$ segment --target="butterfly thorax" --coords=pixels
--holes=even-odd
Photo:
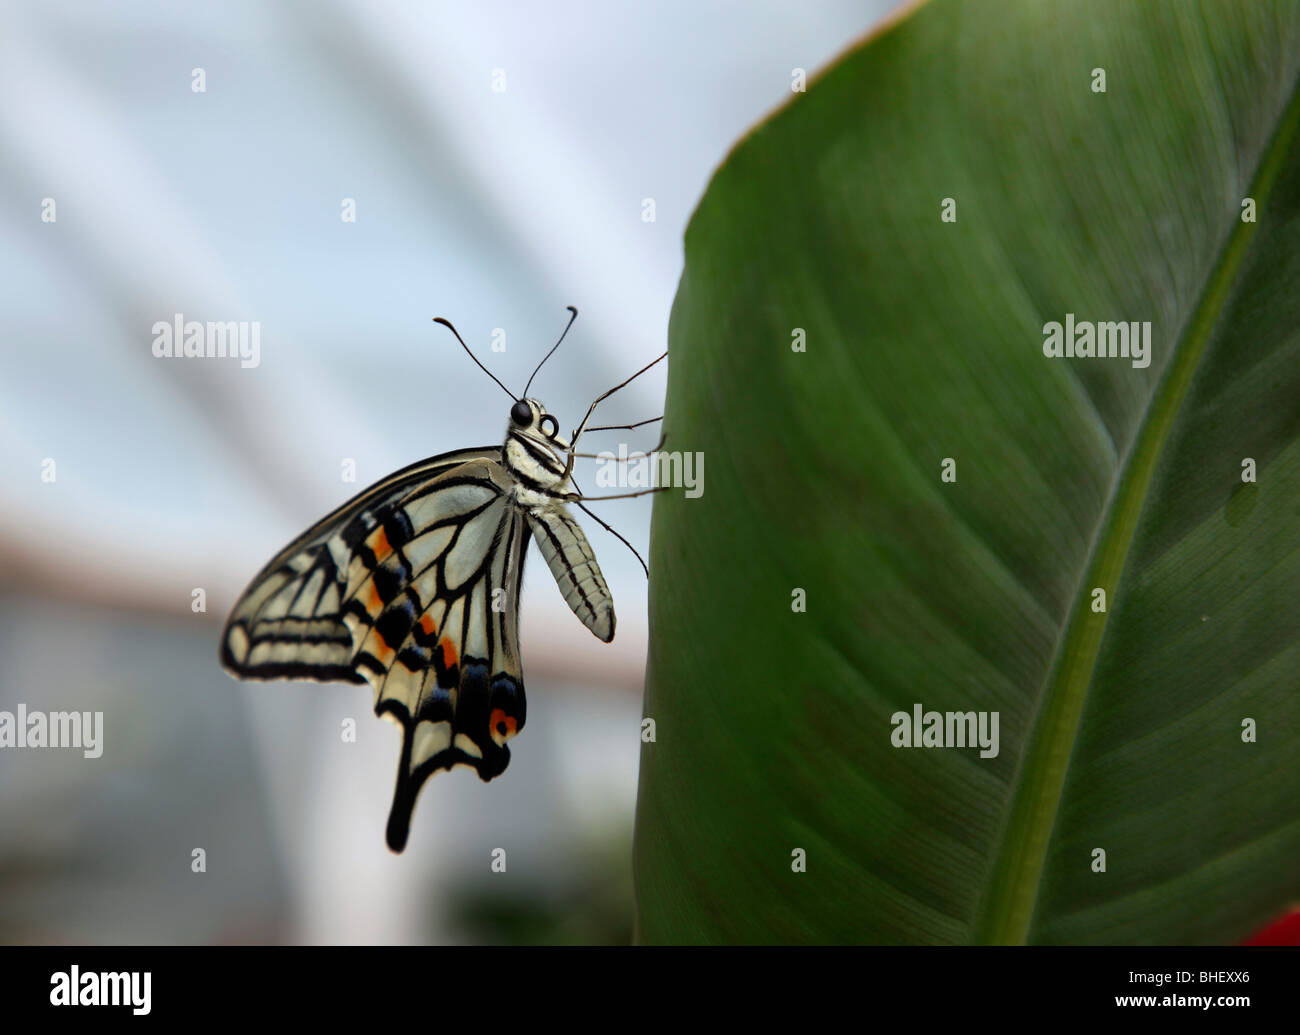
[[[599,639],[608,643],[614,636],[615,622],[612,599],[589,542],[568,511],[565,502],[581,498],[572,489],[569,473],[570,443],[558,437],[558,423],[537,400],[525,397],[513,404],[501,461],[515,481],[509,491],[516,504],[527,512],[529,528],[570,608]]]
[[[566,459],[569,443],[558,436],[558,422],[537,400],[527,398],[518,401],[511,409],[509,425],[503,448],[503,464],[515,479],[514,497],[525,507],[554,507],[560,499],[570,491]]]

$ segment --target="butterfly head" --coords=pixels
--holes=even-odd
[[[540,402],[530,397],[517,400],[511,408],[504,453],[506,467],[526,482],[532,482],[547,488],[559,487],[565,480],[566,462],[564,455],[569,448],[569,443],[559,436],[559,423]]]

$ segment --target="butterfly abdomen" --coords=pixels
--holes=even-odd
[[[615,617],[610,593],[590,545],[581,529],[565,511],[558,507],[537,507],[529,511],[530,528],[567,604],[590,631],[604,642],[611,642],[615,631]]]

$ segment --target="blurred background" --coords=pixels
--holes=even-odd
[[[488,785],[460,769],[428,781],[404,855],[389,854],[383,837],[401,740],[396,726],[374,719],[367,686],[233,682],[217,665],[218,636],[227,611],[256,570],[308,524],[389,471],[438,452],[501,442],[510,402],[430,318],[448,316],[487,366],[517,392],[577,305],[580,320],[533,386],[568,434],[592,399],[663,351],[690,210],[735,140],[789,96],[795,68],[812,74],[889,11],[891,1],[460,4],[336,0],[308,3],[0,2],[0,711],[103,711],[103,756],[89,760],[75,749],[0,748],[0,941],[14,943],[628,942],[634,921],[630,859],[646,632],[646,578],[626,547],[580,514],[616,600],[618,637],[604,646],[570,613],[534,549],[520,618],[529,719],[505,775]],[[184,320],[258,322],[261,362],[153,356],[154,323]],[[604,405],[600,424],[636,421],[663,413],[662,365]],[[600,504],[600,514],[646,553],[651,502],[645,499]],[[598,449],[650,448],[656,425],[583,440]],[[496,848],[506,849],[506,873],[490,869]]]

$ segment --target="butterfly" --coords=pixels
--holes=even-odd
[[[527,392],[535,375],[560,345],[578,313],[571,305],[569,323],[517,397],[477,359],[449,321],[439,317],[474,361],[513,398],[504,444],[449,452],[409,465],[371,486],[302,532],[261,569],[233,607],[222,634],[219,659],[226,671],[239,679],[369,683],[374,692],[374,711],[402,728],[402,749],[385,839],[393,852],[404,850],[417,797],[427,778],[438,770],[469,766],[486,782],[503,773],[510,759],[509,742],[525,725],[526,705],[519,645],[518,609],[528,540],[535,539],[570,609],[598,639],[610,643],[615,633],[614,603],[589,541],[566,507],[573,502],[626,543],[581,501],[641,495],[586,497],[576,490],[573,467],[578,439],[585,432],[646,425],[586,427],[597,404],[666,357],[667,352],[595,401],[568,441],[560,438],[558,420]]]

